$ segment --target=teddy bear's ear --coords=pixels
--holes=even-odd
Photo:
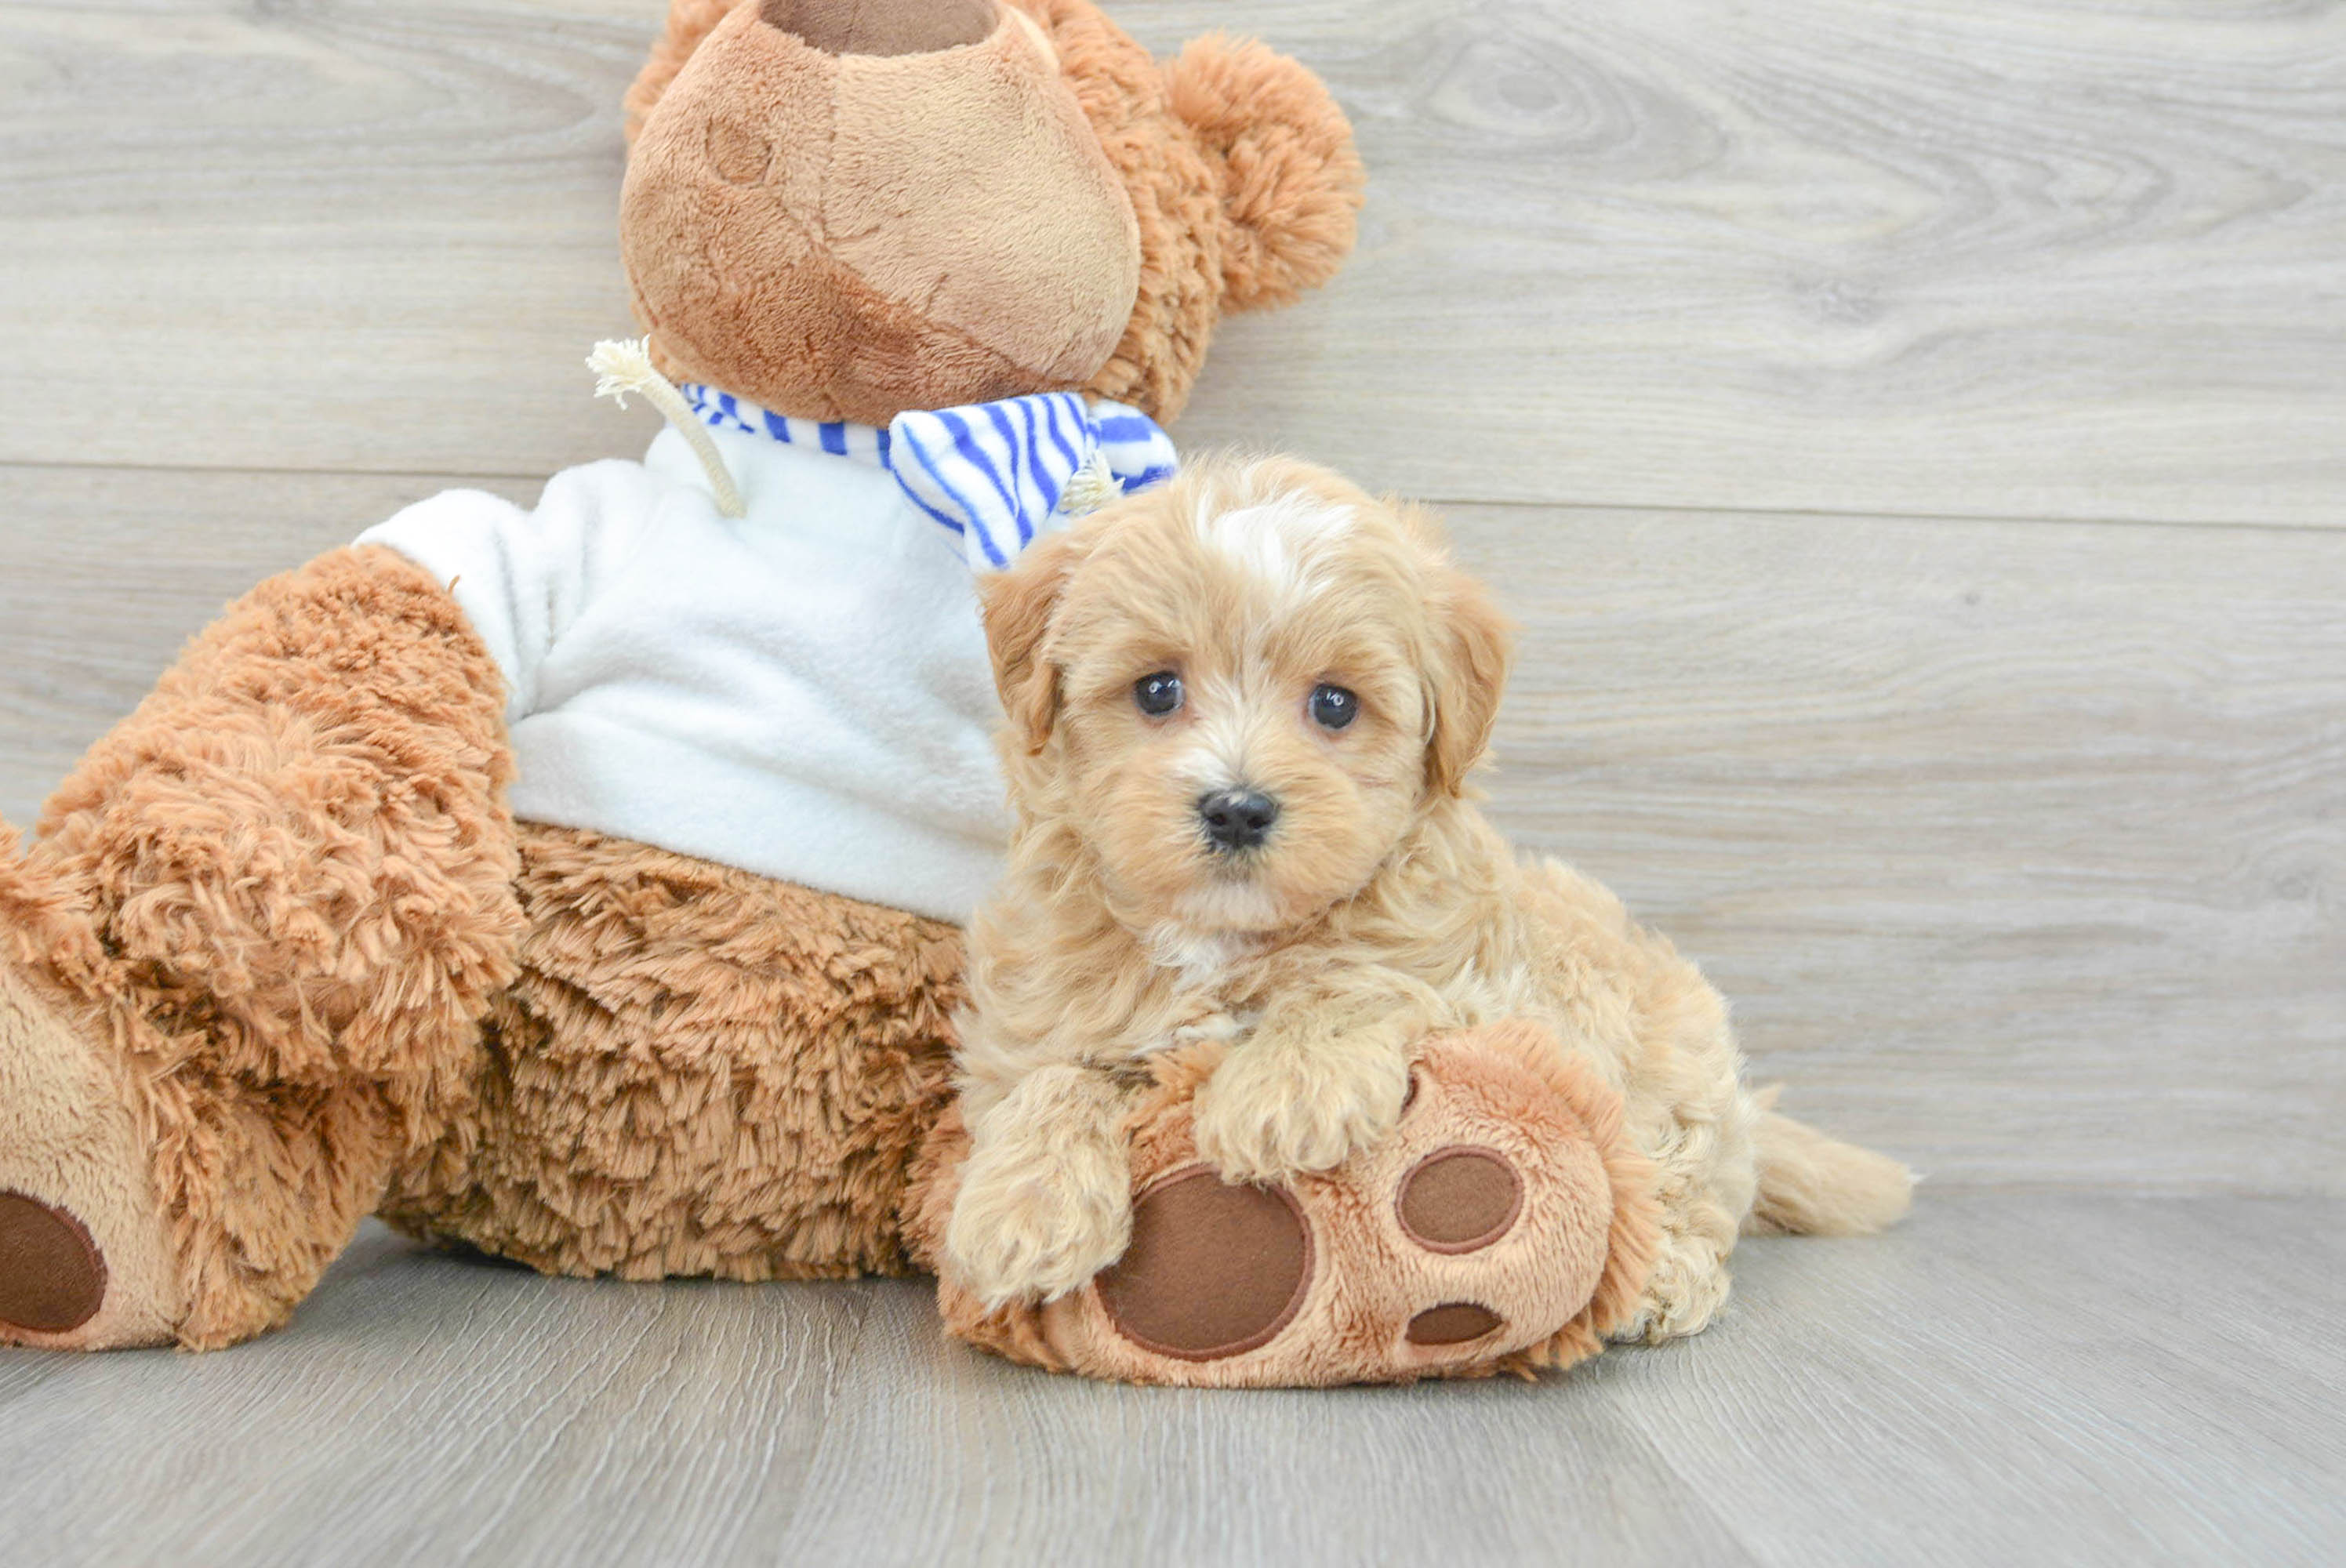
[[[1217,34],[1197,39],[1167,68],[1170,106],[1195,134],[1222,177],[1224,208],[1230,226],[1224,246],[1225,309],[1238,311],[1282,304],[1331,279],[1353,246],[1364,177],[1348,121],[1322,84],[1303,66],[1256,42]]]
[[[745,0],[671,0],[666,26],[624,99],[626,140],[632,146],[646,119],[688,58],[716,25]]]

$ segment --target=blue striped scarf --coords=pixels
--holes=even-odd
[[[1053,523],[1078,474],[1103,470],[1118,493],[1130,493],[1170,479],[1178,465],[1172,442],[1148,416],[1128,406],[1065,392],[1032,395],[939,411],[901,412],[886,429],[842,422],[816,422],[773,412],[729,393],[687,382],[678,389],[702,423],[860,461],[886,469],[916,508],[958,538],[973,570],[1002,570]]]

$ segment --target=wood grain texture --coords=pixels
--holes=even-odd
[[[1525,630],[1492,780],[1494,815],[1526,845],[1585,865],[1698,958],[1733,1001],[1757,1075],[1788,1079],[1799,1112],[1912,1160],[1942,1183],[2082,1183],[2174,1190],[2346,1191],[2346,534],[2305,531],[1694,514],[1502,506],[1453,509],[1461,558],[1494,583]],[[180,643],[232,596],[440,486],[438,478],[0,469],[26,530],[0,584],[0,814],[23,824],[86,746],[139,700]]]
[[[1747,1243],[1730,1313],[1702,1338],[1658,1351],[1620,1349],[1564,1378],[1377,1390],[1235,1394],[1140,1390],[1051,1377],[994,1361],[943,1339],[923,1281],[747,1287],[568,1282],[417,1252],[372,1227],[284,1334],[210,1358],[145,1353],[85,1359],[0,1352],[0,1558],[14,1563],[607,1564],[662,1562],[1729,1564],[2324,1563],[2345,1522],[2346,1427],[2329,1395],[2346,1371],[2334,1326],[2346,1305],[2346,1210],[2336,1201],[1968,1194],[1928,1200],[1908,1229],[1882,1241]]]
[[[1523,2],[1267,0],[1239,19],[1323,73],[1357,122],[1373,181],[1361,254],[1335,288],[1285,314],[1231,325],[1184,429],[1190,441],[1276,441],[1394,487],[1446,499],[2336,525],[2346,505],[2346,10],[2327,4],[2155,0]],[[588,402],[582,353],[627,325],[612,225],[622,155],[615,103],[658,19],[658,0],[297,0],[259,8],[214,0],[0,5],[0,333],[41,376],[0,382],[0,460],[536,475],[635,445],[635,425]],[[1212,0],[1128,0],[1117,15],[1156,49],[1234,19]]]

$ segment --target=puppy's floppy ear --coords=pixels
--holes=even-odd
[[[1429,789],[1462,794],[1467,778],[1487,751],[1511,663],[1511,626],[1481,583],[1452,565],[1443,545],[1440,526],[1423,508],[1401,507],[1405,524],[1430,553],[1428,607],[1433,628],[1423,684],[1428,712],[1427,780]]]
[[[1224,306],[1233,312],[1281,305],[1331,278],[1353,247],[1365,177],[1350,125],[1327,88],[1308,68],[1257,42],[1215,34],[1194,40],[1167,69],[1170,106],[1193,132],[1220,177],[1227,225],[1223,248]]]
[[[1046,639],[1062,594],[1081,556],[1081,547],[1072,535],[1061,533],[1047,536],[1028,549],[1006,570],[981,579],[979,592],[996,687],[1006,715],[1030,754],[1041,751],[1055,726],[1060,698],[1058,672],[1046,657]]]

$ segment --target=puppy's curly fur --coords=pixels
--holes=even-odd
[[[1507,627],[1483,589],[1449,563],[1433,518],[1297,461],[1226,459],[1197,465],[1173,484],[1120,502],[1042,545],[987,589],[986,624],[1009,723],[1003,744],[1018,821],[1008,877],[974,922],[960,1068],[973,1149],[944,1247],[973,1292],[994,1302],[1071,1291],[1121,1253],[1130,1227],[1122,1119],[1148,1054],[1196,1039],[1228,1041],[1229,1055],[1198,1098],[1198,1148],[1229,1179],[1266,1181],[1334,1166],[1396,1125],[1413,1050],[1427,1033],[1529,1019],[1585,1058],[1624,1096],[1631,1138],[1658,1168],[1661,1241],[1644,1301],[1622,1335],[1658,1339],[1700,1330],[1728,1293],[1727,1257],[1742,1228],[1872,1231],[1904,1212],[1912,1178],[1903,1167],[1777,1115],[1746,1088],[1723,1002],[1697,970],[1599,886],[1557,862],[1519,859],[1480,814],[1469,779],[1488,745],[1507,670]],[[1253,826],[1213,828],[1215,799],[1250,800]]]

